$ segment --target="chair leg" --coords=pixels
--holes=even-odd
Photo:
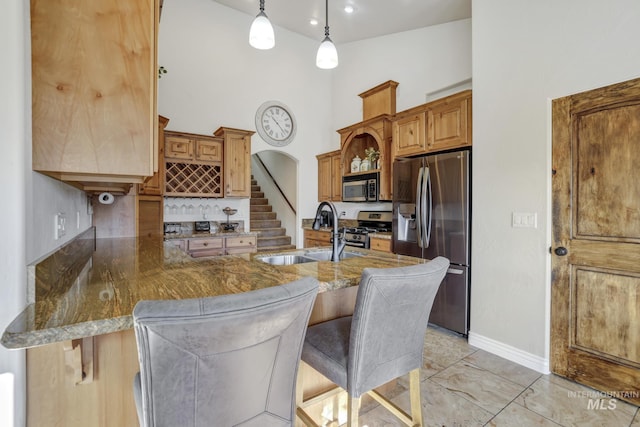
[[[347,413],[348,411],[347,427],[358,427],[358,420],[360,405],[360,397],[353,397],[348,393]]]
[[[420,368],[410,371],[410,390],[411,412],[412,421],[414,426],[423,427],[423,423],[421,407],[420,379]]]

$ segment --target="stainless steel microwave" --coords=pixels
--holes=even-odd
[[[342,201],[347,202],[378,202],[379,172],[373,172],[375,173],[362,174],[343,177],[343,182]]]

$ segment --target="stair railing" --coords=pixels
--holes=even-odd
[[[271,173],[260,157],[258,153],[255,153],[255,157],[264,171],[265,171],[269,178],[276,188],[282,197],[290,208],[293,213],[297,215],[296,210],[291,203],[284,193]]]

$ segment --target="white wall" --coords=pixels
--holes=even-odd
[[[0,211],[0,222],[3,226],[3,239],[0,245],[0,331],[4,331],[9,322],[27,305],[26,265],[51,252],[89,227],[91,219],[86,210],[86,197],[83,193],[67,185],[31,171],[31,119],[29,3],[18,0],[7,0],[3,5],[3,12],[0,16],[0,49],[3,59],[0,72],[0,144],[2,151],[0,158],[0,180],[3,184],[3,201]],[[25,426],[25,380],[24,351],[9,351],[0,345],[0,374],[7,372],[13,374],[13,382],[1,381],[0,400],[4,402],[14,400],[15,412],[1,411],[0,416],[0,426]],[[66,236],[58,240],[54,239],[54,217],[57,212],[66,212],[69,218]],[[76,212],[80,212],[80,227],[76,223]],[[13,390],[5,388],[12,383]]]
[[[335,36],[340,64],[336,69],[332,84],[331,118],[332,122],[334,149],[339,147],[339,135],[334,131],[362,121],[362,99],[357,95],[390,79],[399,83],[396,92],[396,108],[398,112],[427,102],[426,95],[444,88],[471,78],[471,19],[466,19],[449,23],[341,45]]]
[[[549,280],[551,143],[550,134],[550,99],[556,98],[640,76],[640,58],[638,54],[640,3],[636,0],[592,0],[538,1],[487,0],[473,3],[473,125],[474,129],[472,283],[470,343],[492,345],[493,341],[505,346],[502,350],[528,353],[542,365],[548,361]],[[515,212],[537,212],[539,226],[535,229],[516,229],[511,227],[511,213]]]
[[[25,84],[24,35],[26,26],[25,11],[26,3],[20,0],[10,0],[3,5],[3,12],[0,16],[0,49],[3,59],[3,65],[0,70],[0,144],[3,153],[0,157],[0,180],[3,184],[3,203],[0,209],[0,223],[5,224],[0,252],[0,328],[3,332],[10,321],[24,308],[26,301],[25,234],[25,144],[26,136],[25,111],[27,107],[25,100]],[[15,407],[0,413],[0,426],[5,427],[25,425],[25,351],[9,351],[0,345],[0,374],[6,374],[13,377],[13,381],[6,381],[6,375],[0,383],[0,402],[15,401]]]
[[[333,130],[330,123],[330,80],[332,72],[315,68],[315,55],[319,42],[298,35],[278,27],[275,28],[276,46],[268,51],[255,50],[248,43],[249,28],[254,17],[207,0],[183,0],[165,2],[160,25],[159,44],[159,63],[169,71],[159,81],[158,112],[171,120],[166,129],[197,133],[210,134],[221,126],[255,130],[255,112],[261,104],[268,100],[279,100],[290,107],[297,119],[298,127],[295,140],[285,148],[287,153],[298,161],[305,178],[314,177],[298,187],[298,217],[310,217],[315,213],[317,191],[308,191],[309,186],[315,188],[317,180],[317,164],[315,154],[332,150],[331,141]],[[262,140],[257,133],[252,136],[252,153],[274,148]]]

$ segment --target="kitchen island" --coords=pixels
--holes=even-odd
[[[78,246],[63,249],[30,270],[34,301],[6,328],[1,343],[8,348],[27,348],[28,425],[101,426],[137,425],[131,384],[134,375],[139,369],[132,317],[133,308],[138,301],[145,299],[184,299],[236,293],[282,284],[307,276],[315,277],[320,283],[320,291],[313,310],[310,323],[350,314],[355,300],[355,292],[363,269],[367,267],[394,267],[426,262],[421,259],[358,249],[361,255],[335,263],[328,261],[310,262],[292,265],[273,265],[262,262],[260,258],[271,254],[257,253],[194,259],[167,240],[148,238],[87,239]],[[313,373],[305,373],[305,383],[321,387],[321,380],[312,378]],[[292,254],[302,254],[319,248],[288,251]]]

